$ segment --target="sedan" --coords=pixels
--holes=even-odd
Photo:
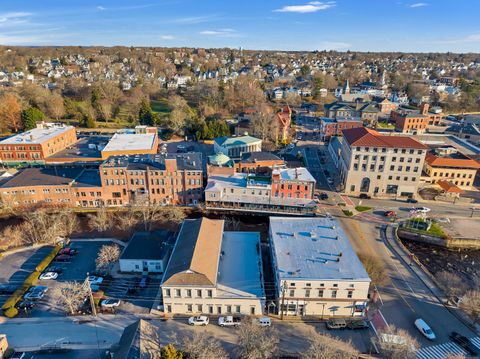
[[[327,200],[328,198],[328,194],[324,192],[322,192],[321,194],[320,192],[320,196],[319,194],[321,200]]]
[[[327,180],[328,184],[332,185],[334,182],[332,178],[328,177]]]
[[[88,276],[87,279],[91,286],[92,285],[98,285],[102,283],[103,281],[103,277],[93,276]]]
[[[100,302],[100,304],[102,307],[111,308],[117,307],[120,305],[121,301],[117,299],[105,299]]]
[[[412,213],[426,213],[430,212],[430,208],[424,207],[417,207],[419,208],[414,208],[409,212]]]
[[[385,217],[392,217],[396,216],[396,212],[395,211],[391,211],[391,210],[389,211],[385,211],[384,214]]]
[[[58,262],[70,262],[71,258],[71,256],[67,255],[57,255],[54,260]]]
[[[39,279],[44,280],[54,280],[58,278],[58,273],[56,272],[43,272],[39,277]]]
[[[196,326],[197,325],[201,326],[205,326],[209,324],[209,318],[206,316],[193,316],[188,319],[188,324]]]

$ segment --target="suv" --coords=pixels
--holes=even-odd
[[[326,324],[327,329],[331,330],[332,329],[345,329],[347,326],[345,319],[339,318],[337,319],[333,319],[329,320]]]
[[[205,326],[209,324],[209,318],[206,316],[193,316],[188,319],[188,324],[190,325],[194,325]]]
[[[347,323],[347,328],[350,329],[368,329],[369,327],[368,322],[364,320],[356,320]]]
[[[359,195],[360,200],[361,199],[371,199],[371,198],[368,194],[362,193]]]

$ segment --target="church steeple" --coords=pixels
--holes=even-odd
[[[350,94],[349,80],[347,79],[344,86],[343,90],[343,94]]]

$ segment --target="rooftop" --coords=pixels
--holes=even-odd
[[[120,156],[112,156],[103,162],[102,167],[124,167],[130,170],[143,170],[152,169],[165,170],[165,159],[176,159],[177,163],[177,170],[194,170],[198,171],[202,170],[202,153],[191,152],[189,153],[174,153],[150,155],[146,154],[142,155]]]
[[[280,175],[280,179],[283,180],[295,180],[302,181],[315,182],[315,179],[306,168],[302,167],[298,167],[300,168],[291,168],[279,169],[275,169],[272,174],[274,175],[276,174]]]
[[[156,260],[163,259],[173,247],[176,238],[171,234],[173,233],[163,230],[151,232],[138,232],[134,234],[128,243],[127,247],[122,252],[120,259],[133,259]]]
[[[149,133],[143,134],[132,134],[116,133],[110,140],[103,150],[103,152],[125,151],[128,150],[150,150],[154,147],[155,141],[157,135]]]
[[[27,168],[19,172],[4,184],[3,183],[2,188],[7,188],[29,186],[67,185],[71,184],[85,170],[82,168],[56,167],[48,167],[46,168]]]
[[[256,138],[251,136],[241,136],[237,137],[223,137],[215,138],[214,140],[219,146],[226,147],[230,147],[256,143],[261,142],[261,139]]]
[[[247,153],[243,153],[241,158],[240,163],[251,163],[253,164],[262,161],[283,161],[283,160],[274,154],[270,152],[249,152]]]
[[[431,166],[438,167],[447,167],[479,169],[480,168],[480,164],[479,162],[464,155],[460,153],[453,153],[444,155],[440,155],[432,153],[433,152],[428,152],[424,160]]]
[[[48,160],[51,161],[57,159],[77,160],[78,161],[95,159],[93,160],[101,160],[101,150],[103,149],[110,139],[110,136],[87,136],[79,139],[76,143],[71,146],[48,157]]]
[[[73,129],[74,131],[74,126],[65,126],[54,124],[45,124],[45,128],[35,128],[31,130],[15,135],[0,141],[0,145],[17,144],[17,145],[26,144],[26,145],[33,144],[41,144],[48,140],[49,140],[58,136]]]
[[[427,146],[409,136],[389,135],[383,135],[371,129],[364,127],[360,127],[358,128],[346,129],[342,131],[344,137],[348,143],[352,146],[376,147],[391,148],[404,148],[427,149]]]
[[[281,279],[345,280],[370,281],[367,273],[351,246],[350,242],[338,221],[328,218],[292,218],[270,217],[270,239],[276,260],[277,270]]]
[[[208,160],[209,164],[216,166],[218,166],[233,167],[234,163],[228,156],[222,153],[216,153],[216,154],[208,156]]]
[[[224,232],[223,237],[219,267],[218,284],[222,297],[243,295],[261,297],[265,296],[263,287],[260,249],[260,232]]]

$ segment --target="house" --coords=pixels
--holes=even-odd
[[[222,153],[229,157],[233,159],[241,157],[243,153],[252,152],[260,152],[262,149],[262,140],[251,136],[245,135],[247,136],[231,137],[220,137],[214,139],[214,149],[215,153]]]
[[[282,141],[280,142],[285,142],[288,140],[289,136],[289,132],[291,124],[291,120],[292,112],[291,108],[287,105],[288,106],[284,106],[281,110],[276,113],[277,120],[276,139]]]
[[[161,284],[165,312],[173,314],[204,314],[217,315],[228,314],[261,315],[265,306],[265,292],[262,279],[263,274],[260,247],[260,234],[256,232],[234,232],[224,231],[224,220],[197,219],[187,219],[183,223]]]
[[[317,316],[322,318],[337,317],[357,317],[366,315],[369,295],[370,279],[365,269],[357,256],[340,224],[337,220],[329,218],[294,218],[270,217],[269,240],[274,275],[276,307],[281,315],[310,316]]]
[[[153,232],[138,232],[134,234],[122,252],[119,260],[120,272],[136,272],[141,273],[145,272],[152,273],[164,273],[175,239],[170,232],[162,230]]]
[[[390,117],[395,124],[395,130],[398,132],[416,134],[420,134],[424,132],[428,126],[439,125],[443,115],[442,113],[435,110],[429,111],[429,103],[423,103],[418,111],[416,110],[408,108],[401,108],[391,112]]]
[[[416,195],[426,153],[428,148],[423,144],[410,137],[386,134],[382,134],[374,130],[363,127],[344,130],[340,150],[329,149],[329,153],[336,157],[334,162],[338,162],[340,182],[344,193],[357,196],[363,194],[373,196],[403,196],[410,197]]]
[[[464,122],[460,124],[455,124],[449,127],[445,131],[445,133],[454,135],[459,138],[466,140],[476,145],[480,145],[480,125],[473,123]]]
[[[363,121],[359,119],[347,118],[340,118],[334,119],[323,117],[320,120],[320,128],[319,126],[320,139],[323,141],[328,141],[333,136],[341,136],[344,129],[363,127]]]

